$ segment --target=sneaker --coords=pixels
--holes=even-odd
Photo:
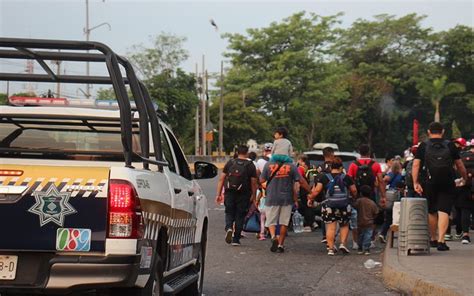
[[[271,241],[271,246],[270,251],[272,252],[276,252],[278,248],[278,242],[276,238],[272,238]]]
[[[284,246],[280,245],[279,245],[276,252],[279,253],[284,253],[285,251]]]
[[[371,255],[370,250],[366,250],[364,253],[364,255],[370,255],[370,253]]]
[[[360,247],[357,252],[357,254],[361,255],[365,253],[363,251]]]
[[[303,232],[308,232],[306,233],[311,232],[312,232],[312,230],[310,226],[307,226],[303,228]]]
[[[356,243],[358,242],[353,242],[352,247],[353,250],[357,250],[360,249],[358,244]]]
[[[321,239],[321,243],[327,243],[327,241],[326,237],[323,237],[322,241]]]
[[[335,255],[335,251],[331,249],[329,249],[327,253],[329,256],[334,256]]]
[[[384,244],[386,243],[386,239],[381,233],[378,237],[380,242]]]
[[[438,246],[438,241],[436,240],[430,240],[430,247],[433,248],[437,248]]]
[[[437,248],[438,251],[447,251],[451,249],[446,245],[447,244],[443,242],[439,242]]]
[[[258,239],[261,241],[266,240],[266,238],[265,234],[260,234]]]
[[[315,222],[313,222],[312,227],[314,229],[315,229],[319,228],[319,224]]]
[[[454,238],[455,236],[455,239],[459,240],[463,238],[463,233],[458,233],[460,234],[455,234]]]
[[[376,241],[371,241],[370,248],[375,248],[376,247],[375,242]]]
[[[339,249],[340,250],[343,252],[341,253],[348,254],[350,253],[349,249],[342,244],[340,244]]]
[[[232,229],[228,229],[226,233],[225,240],[225,241],[227,244],[231,244],[233,235],[233,231]]]
[[[453,238],[451,234],[445,234],[444,239],[445,237],[445,241],[452,241],[452,237]]]
[[[234,246],[240,246],[241,244],[239,239],[235,237],[232,239],[231,245]]]
[[[470,244],[471,240],[470,242],[470,237],[468,235],[464,235],[462,238],[461,243],[464,244]]]

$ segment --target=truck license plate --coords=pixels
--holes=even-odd
[[[18,259],[18,256],[7,256],[3,255],[5,256],[0,256],[0,280],[14,280],[16,276],[16,272]]]

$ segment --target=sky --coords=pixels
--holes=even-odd
[[[222,53],[227,49],[227,41],[220,36],[224,33],[245,33],[245,29],[263,27],[303,10],[326,16],[343,12],[341,27],[346,27],[359,18],[370,19],[375,15],[384,13],[401,16],[414,12],[427,17],[422,24],[427,27],[431,27],[436,31],[446,30],[460,24],[474,26],[473,1],[452,0],[448,1],[435,1],[384,0],[372,1],[340,0],[286,1],[234,1],[224,0],[211,2],[207,1],[153,1],[89,0],[90,28],[105,22],[110,23],[111,31],[106,25],[91,31],[91,39],[105,43],[119,54],[127,54],[135,44],[150,45],[149,38],[162,32],[171,33],[188,38],[184,45],[191,57],[180,66],[186,71],[195,72],[196,62],[201,72],[202,55],[205,55],[206,68],[211,72],[219,72],[220,62],[223,58]],[[84,40],[85,12],[85,0],[52,1],[32,0],[0,0],[0,37],[13,37]],[[0,61],[0,70],[4,69],[22,71],[24,67],[20,62],[6,64]],[[75,65],[66,65],[66,72],[82,71],[83,67],[79,70]],[[210,24],[210,19],[214,19],[219,27],[218,33]],[[0,92],[3,92],[4,84],[0,82]]]

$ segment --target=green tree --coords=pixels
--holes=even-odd
[[[115,92],[114,92],[113,88],[99,88],[96,95],[96,99],[103,100],[115,100],[116,98]]]
[[[173,76],[170,72],[165,71],[158,75],[156,75],[145,81],[145,83],[152,98],[158,105],[159,113],[161,117],[172,129],[182,144],[186,153],[191,153],[194,149],[193,135],[194,129],[194,119],[195,109],[198,104],[198,100],[195,87],[195,79],[192,74],[188,74],[178,68]]]
[[[461,131],[459,129],[456,123],[456,121],[453,121],[452,124],[451,128],[452,130],[452,138],[458,138],[462,137]]]
[[[149,79],[156,75],[160,75],[164,71],[175,71],[178,66],[189,57],[188,51],[182,47],[187,38],[164,32],[149,39],[152,44],[152,47],[148,47],[142,44],[132,46],[132,52],[128,54],[129,58],[144,79]]]
[[[443,76],[439,78],[436,78],[431,82],[423,80],[418,84],[418,88],[422,96],[430,99],[432,104],[435,108],[435,112],[434,121],[440,122],[440,105],[442,100],[446,97],[448,97],[454,94],[457,94],[465,92],[465,85],[458,83],[447,83],[447,76]]]
[[[0,93],[0,105],[6,105],[8,102],[8,97],[6,93]]]

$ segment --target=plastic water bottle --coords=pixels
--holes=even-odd
[[[294,212],[292,219],[293,225],[293,229],[295,233],[301,233],[303,232],[304,224],[304,219],[302,215],[297,211]]]

